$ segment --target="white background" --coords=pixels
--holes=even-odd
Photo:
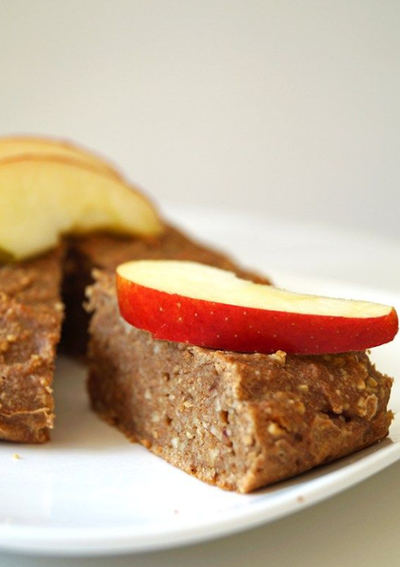
[[[341,229],[359,229],[378,241],[386,237],[392,248],[400,243],[400,175],[400,3],[396,0],[266,1],[236,0],[0,0],[0,133],[42,133],[75,139],[111,157],[161,204],[174,203],[252,211],[273,221],[322,224]],[[5,566],[70,565],[160,566],[171,565],[267,565],[270,559],[275,566],[396,566],[400,553],[398,542],[400,507],[399,464],[336,498],[277,523],[214,543],[139,557],[65,562],[0,555],[0,563]]]
[[[400,2],[396,0],[139,0],[0,0],[0,133],[33,132],[71,137],[112,157],[159,202],[200,203],[214,206],[261,211],[267,216],[326,223],[364,229],[400,238],[400,179]]]

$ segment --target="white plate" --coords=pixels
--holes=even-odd
[[[119,433],[99,420],[89,411],[85,389],[85,369],[71,360],[59,359],[56,382],[57,420],[52,442],[43,446],[24,446],[4,443],[0,447],[0,549],[66,555],[90,555],[151,550],[214,538],[273,520],[315,503],[357,483],[400,459],[400,418],[394,421],[387,440],[369,449],[252,495],[237,495],[203,484],[152,455],[140,446],[131,444]],[[344,296],[364,297],[400,306],[400,295],[386,291],[369,291],[358,284],[346,285],[330,279],[321,280],[312,276],[312,270],[326,270],[326,248],[337,276],[335,253],[339,254],[349,280],[354,281],[361,273],[356,261],[362,262],[365,246],[372,246],[364,238],[353,236],[344,248],[345,235],[319,229],[274,224],[248,217],[239,221],[235,217],[185,212],[180,218],[211,240],[225,243],[225,247],[241,251],[253,265],[272,266],[280,285],[298,289]],[[373,356],[381,370],[393,375],[400,376],[399,339],[374,351]],[[397,283],[398,274],[393,274],[394,257],[382,262],[382,254],[390,255],[389,243],[376,260],[382,263],[380,277],[391,270],[392,282]],[[302,277],[285,275],[280,262],[301,266]],[[400,410],[400,388],[395,384],[390,405],[395,412]],[[20,460],[13,459],[13,453],[19,453]],[[311,246],[318,248],[310,257]],[[357,259],[354,255],[355,247],[360,253]],[[292,248],[284,245],[290,241],[294,243]]]

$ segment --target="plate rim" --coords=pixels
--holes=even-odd
[[[24,554],[42,554],[56,556],[91,556],[149,552],[207,541],[245,531],[272,522],[292,513],[295,513],[336,495],[358,484],[400,460],[400,441],[395,441],[383,447],[379,447],[385,440],[379,443],[329,464],[318,467],[295,478],[299,482],[284,495],[280,495],[279,501],[271,506],[265,507],[264,494],[252,494],[258,500],[249,506],[237,509],[232,518],[218,517],[211,521],[202,521],[195,526],[191,525],[177,529],[173,527],[155,536],[144,531],[138,531],[137,526],[89,528],[82,527],[76,528],[21,526],[6,525],[0,526],[0,550],[5,551],[18,552]],[[307,476],[316,475],[326,468],[326,474],[319,476],[307,485]],[[293,479],[272,486],[279,490]],[[355,462],[346,464],[342,461],[353,459],[355,454],[359,457]],[[338,470],[328,470],[339,464]],[[233,510],[228,510],[224,514],[231,515]],[[385,439],[390,441],[390,435]]]

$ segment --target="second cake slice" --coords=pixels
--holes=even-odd
[[[110,237],[92,237],[76,243],[75,257],[78,263],[95,268],[96,284],[88,289],[89,302],[88,309],[91,313],[89,353],[89,391],[92,407],[104,419],[117,427],[131,439],[140,443],[169,462],[202,480],[226,489],[247,492],[349,454],[382,439],[387,435],[392,416],[387,407],[391,386],[391,379],[377,372],[364,352],[321,356],[287,356],[281,352],[270,355],[225,352],[154,339],[149,333],[136,329],[123,321],[119,313],[115,285],[115,266],[129,259],[156,258],[191,259],[241,272],[228,259],[194,243],[176,231],[168,229],[163,236],[153,240],[123,241]]]

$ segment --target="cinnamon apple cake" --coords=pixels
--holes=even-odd
[[[233,491],[247,492],[356,451],[386,437],[393,414],[387,408],[392,379],[377,372],[364,351],[320,356],[290,356],[281,351],[270,354],[228,352],[157,339],[125,322],[119,314],[115,284],[115,269],[120,263],[137,259],[167,259],[190,260],[233,271],[245,278],[266,283],[267,279],[241,269],[227,257],[201,245],[162,222],[148,201],[133,191],[114,169],[89,152],[53,141],[19,138],[0,140],[0,279],[0,439],[17,442],[40,443],[48,440],[54,419],[53,374],[64,314],[62,347],[71,353],[85,353],[89,326],[88,364],[89,370],[88,390],[93,409],[108,422],[118,427],[130,440],[137,441],[167,461],[202,480]]]
[[[368,446],[386,436],[393,415],[387,408],[392,380],[377,371],[364,352],[317,356],[290,356],[280,351],[273,354],[246,354],[208,349],[154,338],[151,334],[126,323],[120,316],[117,301],[114,270],[103,266],[94,272],[96,283],[86,291],[89,298],[87,309],[92,314],[90,326],[88,389],[93,409],[108,422],[118,427],[129,439],[140,443],[169,462],[200,479],[225,489],[247,492],[294,475]]]

